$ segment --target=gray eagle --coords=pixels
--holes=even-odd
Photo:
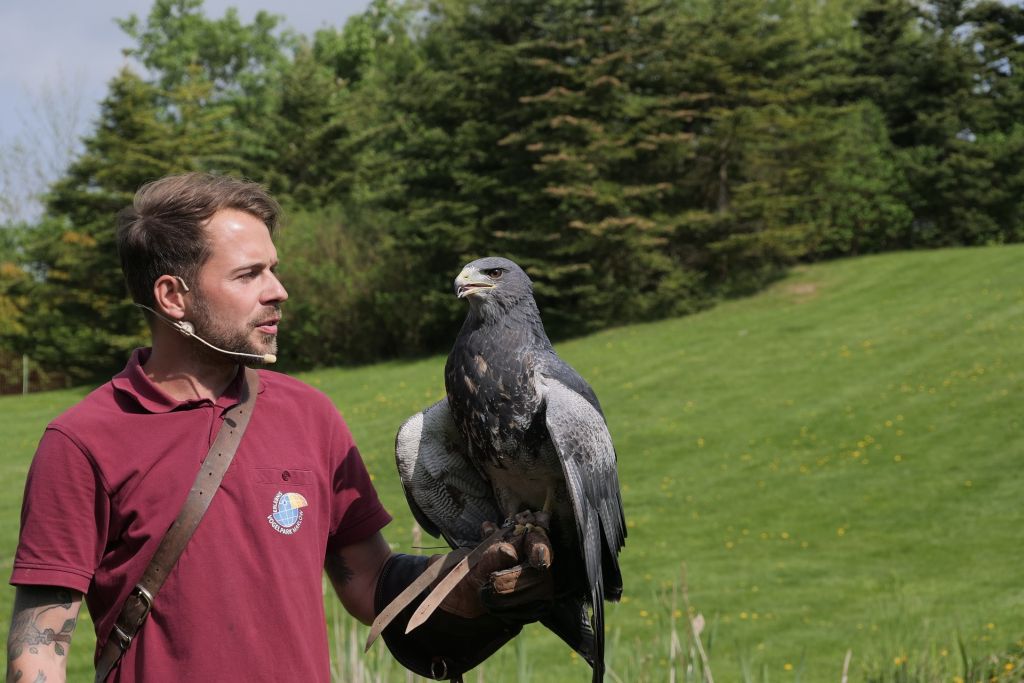
[[[553,550],[554,604],[541,621],[592,665],[594,683],[604,678],[604,600],[618,601],[622,593],[622,577],[617,558],[627,536],[613,445],[598,399],[586,381],[555,353],[543,326],[528,275],[509,259],[490,257],[468,263],[455,280],[456,295],[469,301],[469,311],[445,366],[446,397],[403,423],[396,438],[396,460],[406,496],[416,520],[429,534],[442,536],[453,548],[478,545],[483,522],[508,523],[518,512],[543,510],[551,514],[550,534]]]

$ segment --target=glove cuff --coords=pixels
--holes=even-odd
[[[456,679],[485,660],[521,631],[521,625],[506,623],[488,614],[471,619],[455,615],[439,609],[423,624],[409,634],[405,633],[406,624],[427,594],[423,594],[403,610],[383,632],[382,636],[393,656],[405,667],[421,676],[436,680]],[[425,570],[428,562],[428,557],[397,554],[388,559],[378,581],[375,596],[375,610],[378,614],[400,593]]]

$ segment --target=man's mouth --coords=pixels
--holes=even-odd
[[[280,317],[274,317],[257,323],[256,328],[259,331],[264,334],[272,335],[276,335],[278,331],[278,324],[280,321]]]

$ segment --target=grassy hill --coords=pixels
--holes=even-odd
[[[689,604],[707,623],[702,636],[716,680],[839,681],[845,653],[851,649],[850,680],[934,680],[949,680],[963,669],[958,639],[971,658],[1024,648],[1024,559],[1021,462],[1024,455],[1024,246],[891,254],[802,268],[764,293],[692,317],[617,329],[556,347],[590,381],[604,404],[617,446],[629,535],[622,558],[627,597],[607,610],[610,668],[621,681],[667,680],[673,624],[686,647],[681,571],[685,562]],[[392,363],[352,370],[322,370],[302,377],[333,397],[355,433],[384,502],[397,518],[385,533],[398,550],[409,551],[412,521],[397,481],[392,452],[394,431],[403,419],[443,395],[442,357],[411,363]],[[0,569],[8,576],[16,538],[21,485],[36,441],[45,423],[85,390],[0,399],[0,465],[6,494],[0,500]],[[529,627],[525,637],[487,664],[486,680],[589,681],[588,667],[540,627]],[[72,653],[76,673],[85,681],[91,625],[81,624]],[[1,593],[0,616],[6,629],[13,590]]]

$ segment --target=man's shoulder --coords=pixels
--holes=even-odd
[[[76,403],[61,413],[50,422],[48,427],[56,428],[70,435],[84,429],[94,428],[98,420],[103,420],[112,415],[125,412],[123,406],[116,400],[111,383],[108,381],[92,390]]]
[[[277,372],[259,369],[261,388],[257,404],[257,414],[264,417],[254,419],[264,423],[298,429],[311,437],[315,435],[332,439],[341,435],[351,442],[352,435],[344,418],[332,399],[324,392],[294,377]]]

